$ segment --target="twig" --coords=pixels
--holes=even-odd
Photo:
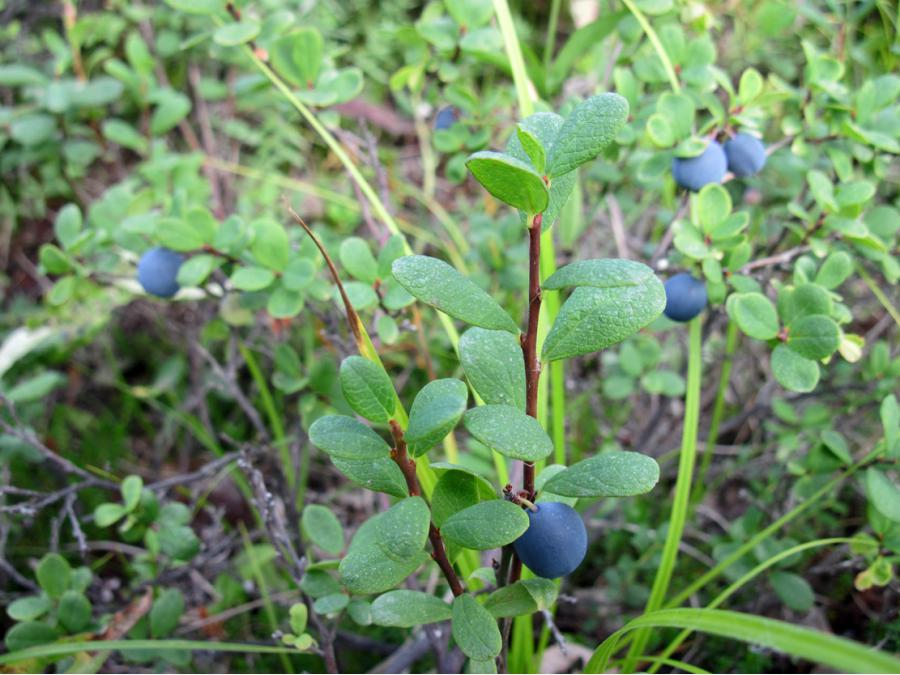
[[[804,245],[792,248],[778,254],[752,261],[743,266],[740,271],[744,274],[755,269],[773,265],[784,264],[810,250],[810,246]]]
[[[79,476],[92,486],[103,487],[109,489],[118,490],[118,485],[111,481],[99,478],[81,468],[52,450],[39,440],[35,432],[21,421],[16,412],[14,403],[0,392],[0,408],[7,408],[14,424],[10,424],[0,416],[0,427],[7,434],[14,437],[27,444],[37,451],[46,459],[64,473]]]
[[[346,292],[336,268],[330,256],[320,241],[301,217],[296,212],[284,196],[283,201],[289,213],[310,237],[324,258],[335,283],[338,288],[346,312],[348,323],[356,341],[360,351],[364,351],[364,345],[360,328],[361,321]]]
[[[679,208],[661,240],[651,257],[650,262],[650,267],[655,267],[659,261],[665,254],[671,244],[674,237],[674,223],[684,217],[688,209],[690,197],[689,193],[685,192],[682,198]]]
[[[540,262],[542,213],[535,215],[529,228],[529,302],[526,332],[521,337],[526,376],[526,414],[537,419],[538,391],[540,372],[540,365],[537,355],[537,343],[538,323],[541,305],[540,270]],[[528,499],[533,501],[535,496],[534,484],[535,468],[533,462],[523,462],[523,488]]]
[[[416,473],[415,461],[408,457],[407,446],[401,427],[395,420],[390,420],[390,426],[395,445],[390,455],[400,469],[404,476],[410,496],[417,496],[421,494]],[[454,595],[459,596],[465,592],[461,582],[448,557],[439,531],[431,520],[429,526],[429,537],[433,550],[431,555],[443,573]]]
[[[617,249],[617,253],[620,258],[630,258],[630,253],[628,249],[626,237],[624,229],[624,219],[620,204],[614,195],[611,193],[607,195],[607,202],[609,210],[609,215],[610,223]]]

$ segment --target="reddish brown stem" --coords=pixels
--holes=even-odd
[[[521,339],[526,373],[526,413],[537,419],[538,387],[540,375],[540,365],[537,355],[537,342],[538,326],[541,304],[540,271],[540,257],[542,214],[538,214],[533,218],[529,231],[529,298],[527,328]],[[534,486],[534,463],[525,462],[523,473],[523,488],[529,500],[533,501],[535,495]]]
[[[312,240],[322,255],[329,269],[333,279],[338,289],[344,305],[349,326],[360,351],[364,351],[364,343],[360,329],[361,321],[346,292],[336,268],[330,256],[320,241],[301,217],[290,205],[285,198],[285,205],[288,211],[297,223],[302,227]]]
[[[395,446],[391,453],[392,460],[397,464],[404,476],[410,496],[419,496],[421,492],[416,474],[416,464],[408,455],[407,445],[400,425],[394,420],[390,420],[390,426]],[[445,577],[454,595],[458,596],[464,594],[464,589],[448,557],[439,531],[433,522],[429,522],[429,539],[432,545],[432,558],[438,565]]]

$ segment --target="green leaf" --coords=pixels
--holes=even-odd
[[[695,108],[692,98],[686,94],[680,94],[665,92],[658,98],[656,106],[656,113],[666,119],[672,130],[674,142],[678,142],[690,136],[692,131],[695,118]],[[699,148],[698,155],[706,146],[705,141]]]
[[[442,524],[441,533],[445,538],[466,548],[478,550],[488,550],[500,547],[513,542],[527,530],[529,523],[528,517],[522,508],[511,502],[499,499],[493,499],[470,506],[454,514]]]
[[[339,555],[344,547],[344,535],[343,528],[331,509],[318,504],[309,504],[304,508],[301,520],[301,527],[305,536],[314,544],[323,550],[333,555]]]
[[[275,275],[271,270],[261,267],[254,267],[239,267],[231,276],[231,281],[234,287],[239,290],[252,292],[262,290],[270,286],[275,279]]]
[[[189,14],[206,15],[214,14],[224,9],[224,0],[164,0],[166,4],[175,9]]]
[[[357,594],[369,594],[380,593],[392,588],[418,569],[430,557],[424,550],[412,557],[401,561],[390,559],[378,545],[372,544],[349,552],[341,562],[339,568],[342,581],[348,590]]]
[[[90,603],[83,593],[71,590],[63,594],[59,606],[57,615],[60,622],[65,629],[70,633],[77,633],[86,629],[90,624],[92,617],[92,608]]]
[[[671,147],[675,141],[674,133],[668,119],[660,113],[654,113],[647,119],[646,129],[647,133],[651,140],[657,147],[664,148]]]
[[[774,571],[770,573],[769,580],[782,602],[791,609],[800,612],[807,612],[814,606],[814,593],[808,582],[804,578],[792,573],[781,571]]]
[[[759,72],[753,68],[747,68],[742,74],[740,79],[738,91],[738,100],[741,105],[746,105],[755,99],[762,92],[764,83],[763,79]]]
[[[404,476],[394,461],[386,457],[373,460],[369,459],[348,459],[335,456],[331,456],[332,462],[339,471],[352,481],[364,488],[398,497],[407,497],[408,491]]]
[[[317,599],[332,594],[340,592],[341,586],[327,571],[319,569],[309,569],[303,576],[300,583],[300,589],[312,598]]]
[[[461,27],[465,27],[467,32],[474,28],[477,28],[489,22],[493,14],[493,7],[490,1],[484,0],[456,0],[446,4],[447,11]]]
[[[382,366],[360,356],[354,355],[345,359],[341,364],[339,378],[343,394],[351,408],[359,415],[376,423],[387,423],[394,415],[396,404],[396,395],[392,382]]]
[[[41,595],[39,596],[30,596],[18,599],[13,601],[7,606],[6,611],[9,617],[15,621],[19,622],[30,621],[38,618],[44,615],[53,606],[51,601],[47,596]]]
[[[142,155],[147,152],[149,145],[147,139],[136,129],[131,124],[119,119],[112,118],[104,121],[101,128],[104,137],[109,140],[123,147]]]
[[[301,87],[310,87],[314,85],[318,77],[321,66],[324,46],[322,35],[316,28],[306,27],[293,32],[276,40],[270,48],[270,57],[275,70],[294,85]]]
[[[900,659],[871,647],[827,633],[764,617],[717,609],[670,609],[647,613],[635,619],[605,640],[595,651],[584,671],[593,674],[606,672],[609,659],[615,651],[623,634],[639,628],[677,628],[695,630],[727,638],[775,649],[793,656],[826,665],[839,672],[871,672],[875,673],[900,671]]]
[[[784,344],[778,344],[771,354],[771,366],[774,377],[782,386],[791,391],[800,392],[809,392],[814,390],[819,380],[820,370],[816,361],[805,358],[792,350]]]
[[[9,124],[9,133],[13,140],[25,146],[36,146],[54,137],[57,129],[55,117],[44,113],[32,113],[18,117]]]
[[[411,455],[416,457],[426,453],[446,436],[457,424],[465,411],[468,397],[468,390],[464,382],[454,378],[433,380],[419,391],[410,409],[409,424],[405,435]]]
[[[490,594],[485,602],[484,606],[495,619],[532,614],[536,612],[551,608],[558,595],[558,587],[554,581],[540,578],[534,578],[520,581],[508,586],[503,587]]]
[[[344,593],[334,593],[321,597],[314,602],[313,608],[316,613],[322,615],[333,615],[343,610],[349,603],[349,596]]]
[[[107,527],[113,524],[125,516],[128,513],[122,505],[114,503],[102,503],[94,511],[94,516],[95,524],[99,527]]]
[[[451,469],[442,474],[438,480],[432,494],[432,516],[436,527],[441,528],[448,518],[456,513],[483,500],[492,500],[497,498],[494,488],[486,479],[471,472],[455,469]]]
[[[785,311],[780,312],[781,318],[790,328],[794,321],[803,316],[818,314],[830,315],[833,309],[833,301],[830,294],[824,287],[814,283],[800,283],[789,296],[790,301],[785,303]],[[781,309],[781,303],[778,308]]]
[[[525,411],[525,394],[526,382],[524,362],[520,343],[514,336],[505,331],[488,330],[475,327],[464,333],[459,342],[459,357],[466,376],[475,390],[485,403],[510,405]]]
[[[440,310],[453,317],[483,328],[503,330],[516,334],[520,331],[515,322],[490,295],[443,261],[426,256],[414,255],[397,259],[392,266],[393,276],[408,292],[421,301]]]
[[[659,467],[655,459],[636,452],[608,451],[578,462],[551,478],[543,487],[549,492],[563,496],[574,497],[621,497],[642,494],[650,491],[659,480]]]
[[[895,482],[890,479],[885,472],[875,468],[869,468],[866,472],[866,490],[868,498],[877,511],[890,520],[900,523],[900,489]]]
[[[474,176],[490,194],[505,203],[531,215],[543,212],[547,207],[549,199],[549,190],[541,175],[526,163],[507,154],[490,151],[480,151],[469,156],[466,165]]]
[[[737,293],[730,296],[726,306],[729,315],[743,332],[750,337],[761,340],[768,340],[774,338],[778,334],[779,328],[778,316],[775,307],[770,300],[760,293]]]
[[[340,262],[350,275],[362,282],[369,284],[374,284],[378,277],[378,265],[367,242],[359,237],[350,237],[342,241],[339,252]]]
[[[260,25],[254,21],[240,21],[223,25],[216,29],[213,35],[213,40],[218,44],[227,47],[242,45],[255,39],[260,34]]]
[[[641,263],[625,259],[591,259],[571,263],[560,268],[543,282],[542,287],[546,290],[558,290],[582,286],[606,289],[653,285],[654,274],[651,268]]]
[[[290,607],[289,614],[289,619],[292,632],[296,635],[300,635],[304,633],[308,622],[308,608],[304,602],[297,602]]]
[[[333,457],[354,460],[373,460],[389,456],[391,447],[376,433],[371,429],[355,419],[346,416],[334,415],[320,418],[313,423],[309,430],[310,441],[317,447]]]
[[[262,265],[276,271],[284,271],[288,264],[290,255],[290,241],[286,230],[280,223],[268,218],[261,218],[252,222],[250,226],[254,233],[254,238],[250,248],[252,255]]]
[[[665,291],[662,283],[649,269],[645,270],[628,265],[620,265],[624,269],[633,270],[633,275],[626,286],[580,286],[575,289],[562,307],[544,343],[542,357],[543,361],[552,361],[597,351],[617,343],[648,325],[662,313],[666,303]],[[585,265],[576,271],[567,272],[567,266],[546,281],[554,287],[571,275],[577,279],[594,278],[594,273],[582,274],[584,270],[610,270],[610,265],[599,263],[595,265]],[[606,283],[601,273],[595,284]]]
[[[628,116],[629,108],[627,100],[616,94],[606,93],[596,96],[592,96],[577,106],[564,121],[548,154],[548,175],[553,178],[566,174],[598,156],[601,151],[614,141],[620,129],[624,126]]]
[[[453,638],[457,645],[469,659],[484,661],[495,659],[500,653],[502,646],[502,638],[496,621],[491,615],[472,595],[466,593],[455,598],[452,607],[452,619],[451,626]]]
[[[378,545],[387,557],[399,562],[415,558],[422,552],[428,537],[430,522],[430,511],[427,504],[421,496],[404,498],[378,517],[376,528]]]
[[[36,578],[41,588],[51,599],[60,599],[68,588],[71,575],[71,568],[68,562],[58,554],[50,553],[42,558],[36,570]]]
[[[852,259],[849,254],[843,251],[837,251],[830,254],[821,265],[814,279],[816,283],[821,285],[828,289],[834,289],[841,285],[851,274],[853,266]]]
[[[410,628],[422,625],[444,621],[450,619],[452,615],[451,606],[436,596],[421,592],[409,590],[396,590],[383,594],[374,600],[371,607],[373,624],[384,626]]]
[[[790,348],[802,356],[809,359],[822,359],[828,357],[836,351],[840,343],[840,328],[830,317],[822,315],[809,315],[792,322],[789,330],[787,344]]]
[[[553,452],[553,443],[538,421],[521,410],[511,406],[499,404],[490,404],[468,410],[463,417],[465,427],[480,442],[508,457],[529,462],[541,460]]]
[[[214,255],[208,254],[194,255],[187,259],[179,268],[177,276],[177,281],[181,287],[195,287],[199,286],[205,282],[211,272],[222,264],[222,260]]]
[[[73,295],[77,281],[76,276],[68,276],[58,279],[46,296],[47,301],[50,305],[59,306],[67,302]]]
[[[578,179],[577,171],[555,178],[550,185],[548,205],[543,213],[542,224],[542,231],[546,231],[555,223],[572,192]],[[548,154],[564,121],[562,117],[554,113],[540,112],[531,115],[520,122],[519,126],[526,130],[538,139]],[[509,139],[505,150],[507,154],[524,162],[532,161],[516,134],[512,134]],[[520,210],[520,217],[523,223],[527,225],[527,215]]]
[[[545,172],[546,156],[546,152],[538,137],[522,125],[520,123],[516,128],[517,137],[522,147],[528,156],[535,170],[541,175]]]
[[[695,198],[695,206],[697,223],[705,233],[711,233],[731,215],[732,205],[731,196],[721,184],[711,183],[702,188]]]
[[[15,625],[7,632],[4,638],[6,651],[12,653],[28,648],[53,642],[59,637],[59,631],[43,622],[27,621]]]
[[[170,89],[160,89],[154,96],[155,108],[150,120],[150,132],[155,136],[162,136],[171,130],[188,115],[191,109],[191,100],[185,95]]]
[[[143,481],[140,476],[134,475],[129,475],[121,483],[120,489],[123,499],[123,505],[126,511],[130,512],[135,510],[138,506],[143,488]]]
[[[65,205],[58,213],[54,222],[54,228],[55,236],[64,249],[68,249],[78,240],[82,230],[83,220],[80,208],[75,204],[71,203]]]
[[[357,624],[361,626],[367,626],[372,624],[371,605],[369,602],[354,599],[348,604],[347,612],[351,619]]]
[[[301,292],[291,291],[282,284],[275,286],[274,290],[270,293],[266,306],[266,311],[272,318],[281,319],[285,319],[292,318],[301,312],[305,303],[305,295]]]
[[[185,608],[184,598],[180,590],[175,588],[169,588],[162,591],[154,601],[149,616],[151,635],[155,638],[165,637],[172,633],[178,625]]]
[[[164,217],[157,223],[156,234],[159,241],[166,247],[178,252],[186,252],[202,248],[205,242],[202,233],[189,221],[181,218],[171,217]]]

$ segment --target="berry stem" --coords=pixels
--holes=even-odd
[[[527,328],[521,339],[526,373],[526,413],[537,419],[538,389],[540,374],[540,365],[537,355],[538,324],[541,306],[540,271],[540,259],[542,214],[538,214],[533,217],[529,229],[529,298]],[[533,500],[535,495],[534,486],[534,463],[524,462],[523,485],[527,500]]]

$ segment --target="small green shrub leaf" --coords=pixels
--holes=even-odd
[[[42,595],[38,596],[29,596],[12,601],[5,610],[10,618],[18,622],[31,621],[44,615],[52,607],[52,603],[49,597]]]
[[[383,457],[376,459],[348,459],[343,457],[331,456],[332,462],[339,471],[352,481],[364,488],[398,497],[406,497],[408,493],[406,482],[402,473],[394,461],[387,457]]]
[[[760,293],[736,293],[731,296],[727,304],[728,313],[742,331],[750,337],[761,340],[768,340],[774,338],[778,334],[779,328],[778,316],[775,307],[770,300]]]
[[[771,356],[771,365],[773,374],[778,382],[788,390],[798,392],[809,392],[815,389],[820,377],[820,369],[816,361],[805,358],[785,345],[779,344],[774,349]]]
[[[335,415],[320,418],[313,423],[309,430],[310,441],[317,447],[333,457],[355,460],[372,460],[389,456],[391,447],[374,431],[360,422],[350,417]]]
[[[494,488],[487,480],[471,472],[456,469],[452,469],[443,473],[439,478],[432,494],[432,516],[436,527],[440,528],[454,514],[483,500],[492,500],[497,498]]]
[[[540,174],[544,174],[546,161],[546,155],[545,150],[540,141],[533,133],[519,123],[516,129],[518,139],[529,158],[535,170]]]
[[[457,424],[465,411],[468,397],[468,389],[463,381],[453,378],[434,380],[423,387],[417,395],[410,410],[409,422],[406,437],[410,453],[415,457],[427,452],[444,438]]]
[[[59,631],[46,623],[34,621],[28,621],[14,625],[6,634],[4,640],[7,652],[13,652],[53,642],[59,637]]]
[[[451,606],[436,596],[418,591],[406,590],[393,590],[378,597],[371,603],[372,621],[376,625],[407,628],[448,620],[452,615]]]
[[[394,415],[396,404],[396,394],[392,383],[384,368],[370,360],[360,356],[353,355],[343,360],[340,368],[339,379],[343,394],[351,408],[359,415],[376,423],[387,423]]]
[[[830,317],[822,315],[808,315],[800,318],[791,324],[788,335],[787,345],[798,354],[809,359],[823,359],[834,353],[839,348],[841,331],[837,324]]]
[[[577,106],[564,121],[549,152],[547,164],[549,178],[555,178],[570,172],[598,156],[600,152],[615,140],[616,136],[627,120],[629,109],[627,100],[617,94],[607,93],[589,98]]]
[[[643,494],[651,490],[659,480],[659,466],[654,458],[635,452],[611,451],[602,453],[576,463],[552,477],[543,487],[553,494],[570,497],[622,497]]]
[[[557,584],[551,580],[540,578],[534,578],[520,581],[508,586],[503,587],[490,594],[485,602],[484,606],[495,619],[524,615],[528,615],[550,608],[557,598],[558,592]]]
[[[77,633],[86,629],[90,623],[92,618],[92,608],[90,603],[83,593],[71,590],[63,594],[60,600],[58,611],[58,618],[63,627],[70,633]]]
[[[263,290],[271,285],[275,278],[274,274],[271,270],[261,267],[250,266],[248,267],[239,267],[231,276],[231,282],[236,289],[250,292]]]
[[[793,573],[778,570],[772,572],[769,577],[769,581],[779,597],[786,606],[795,611],[807,613],[814,605],[814,593],[808,582],[802,577]]]
[[[543,361],[552,361],[594,352],[617,343],[648,325],[662,313],[666,303],[665,292],[662,282],[651,273],[634,285],[617,287],[592,287],[580,286],[574,290],[561,309],[544,343],[542,357]]]
[[[400,562],[417,557],[424,547],[427,540],[430,523],[430,511],[426,502],[420,496],[404,498],[378,517],[376,528],[378,537],[377,543],[387,557]]]
[[[37,581],[41,588],[51,599],[60,599],[68,588],[71,575],[71,568],[68,562],[58,554],[51,553],[44,556],[38,565],[36,572]]]
[[[477,440],[507,457],[532,462],[545,458],[553,452],[553,443],[538,421],[518,408],[506,405],[493,404],[481,406],[468,410],[463,417],[465,427]]]
[[[514,541],[525,532],[529,524],[528,517],[522,508],[511,502],[499,499],[495,499],[475,504],[452,515],[441,527],[441,532],[447,539],[464,547],[477,550],[488,550],[501,547]]]
[[[868,498],[877,511],[892,521],[900,523],[900,489],[895,482],[890,479],[885,472],[875,468],[869,468],[866,472],[866,490]]]
[[[366,241],[358,237],[349,237],[341,243],[339,254],[341,263],[348,273],[356,279],[367,284],[372,284],[378,279],[378,265],[369,245]]]
[[[294,85],[305,88],[313,86],[317,80],[321,66],[324,45],[322,35],[316,28],[306,27],[295,31],[276,40],[269,49],[270,59],[276,71]]]
[[[350,592],[358,594],[368,594],[381,593],[394,587],[411,574],[429,558],[428,554],[423,550],[411,558],[400,561],[389,558],[379,546],[372,544],[352,549],[339,564],[339,571],[343,583]]]
[[[441,260],[425,256],[413,255],[397,259],[392,265],[393,276],[408,292],[421,301],[455,318],[483,328],[503,330],[516,334],[520,331],[515,322],[489,294]]]
[[[485,403],[510,405],[525,411],[525,394],[526,382],[524,362],[519,341],[511,334],[505,331],[488,330],[476,327],[465,332],[459,342],[459,350],[460,360],[466,376],[475,390]]]
[[[317,504],[309,504],[304,508],[301,520],[301,527],[304,534],[311,542],[323,550],[334,555],[340,554],[344,547],[344,533],[340,522],[331,510],[325,506]]]
[[[185,602],[182,592],[175,588],[169,588],[162,591],[154,601],[149,615],[151,634],[156,639],[165,637],[172,633],[178,625],[185,608]]]
[[[469,156],[466,165],[474,176],[488,192],[501,201],[528,214],[536,214],[545,211],[549,201],[549,190],[541,175],[526,163],[507,154],[491,151],[480,151]]]
[[[471,659],[481,661],[494,660],[499,654],[502,647],[502,638],[495,618],[471,595],[467,593],[455,598],[452,608],[452,619],[451,626],[453,638],[463,653]]]

